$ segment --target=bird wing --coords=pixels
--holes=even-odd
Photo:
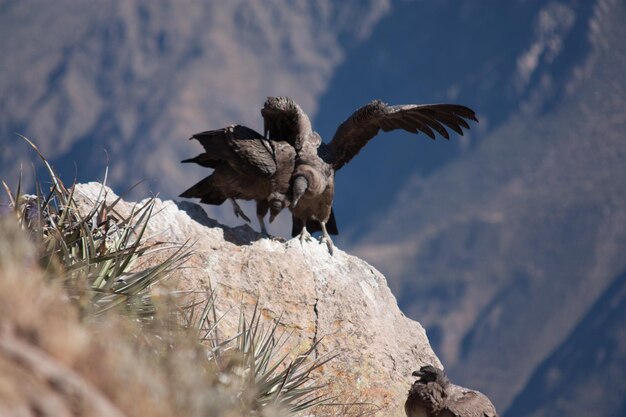
[[[298,151],[301,149],[305,140],[313,133],[310,121],[308,117],[300,107],[291,99],[287,97],[269,97],[260,111],[264,120],[264,133],[271,141],[285,141],[292,145]]]
[[[463,136],[462,128],[469,129],[468,120],[478,121],[473,110],[461,105],[449,104],[398,105],[390,106],[378,100],[374,101],[358,109],[346,120],[339,126],[329,146],[333,157],[335,170],[340,168],[354,157],[367,143],[371,139],[378,134],[381,129],[386,132],[397,129],[402,129],[415,134],[422,132],[435,140],[435,132],[449,140],[448,128]]]
[[[482,393],[456,386],[454,392],[451,392],[446,402],[446,406],[439,415],[443,417],[498,417],[496,410],[490,400]]]
[[[198,140],[206,152],[202,154],[182,162],[194,162],[203,166],[215,168],[219,164],[226,162],[239,172],[244,174],[271,177],[276,171],[276,161],[274,149],[271,143],[260,134],[254,130],[241,125],[233,125],[222,129],[207,131],[195,134],[190,138]]]
[[[191,187],[180,194],[180,197],[187,198],[201,198],[203,203],[208,204],[219,205],[223,203],[228,197],[219,186],[215,185],[215,176],[212,174],[195,184]]]

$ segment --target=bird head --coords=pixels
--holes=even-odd
[[[293,191],[292,206],[295,207],[302,196],[304,195],[308,188],[308,182],[306,178],[302,175],[295,177],[293,184]]]
[[[415,382],[425,384],[432,382],[436,382],[443,386],[447,385],[449,382],[446,376],[442,370],[435,367],[431,365],[422,366],[419,370],[413,372],[412,376],[418,377]]]
[[[264,105],[262,111],[261,109],[262,114],[266,113],[279,112],[287,112],[297,110],[298,108],[297,104],[289,97],[268,97]]]
[[[304,137],[312,133],[312,128],[310,120],[298,104],[288,97],[268,97],[261,111],[262,116],[264,120],[264,138],[281,141],[286,141],[299,151],[302,147],[302,141]]]
[[[281,125],[284,130],[286,127],[281,120],[291,120],[295,123],[300,115],[304,114],[298,105],[289,97],[268,97],[261,111],[262,116],[264,120],[264,136],[268,139],[268,133],[270,130],[278,128],[277,123]]]
[[[272,223],[276,217],[286,206],[285,202],[281,200],[277,199],[274,199],[270,201],[270,213],[269,222]]]

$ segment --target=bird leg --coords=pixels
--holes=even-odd
[[[240,217],[249,224],[251,221],[245,214],[241,208],[238,204],[235,199],[231,198],[230,200],[233,206],[233,210],[236,217]]]
[[[320,239],[320,243],[321,243],[325,242],[328,248],[328,250],[331,256],[333,255],[334,251],[334,246],[331,238],[327,230],[325,222],[320,222],[320,223],[322,230],[322,236]]]
[[[257,217],[260,227],[261,234],[266,238],[274,240],[280,240],[280,238],[270,235],[267,230],[264,219],[270,209],[270,202],[267,200],[257,200],[257,208],[256,213]],[[272,219],[270,218],[270,224]]]
[[[259,222],[262,235],[267,238],[273,238],[267,231],[264,220],[264,215],[257,213],[257,218]]]
[[[306,226],[304,226],[301,231],[299,235],[299,239],[302,245],[306,241],[310,241],[312,240],[312,236],[311,235],[306,228]]]

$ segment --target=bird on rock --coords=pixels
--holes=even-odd
[[[220,205],[228,199],[232,202],[235,215],[249,222],[248,218],[237,204],[236,199],[255,200],[257,205],[257,216],[262,234],[269,236],[263,218],[270,211],[270,224],[281,210],[288,206],[290,201],[287,196],[295,162],[295,149],[287,142],[276,142],[267,140],[256,131],[241,125],[233,125],[226,128],[194,134],[191,138],[199,141],[206,151],[194,158],[181,161],[185,163],[191,162],[214,169],[213,173],[182,193],[180,197],[191,198],[199,198],[202,203],[216,205]]]
[[[328,225],[332,222],[335,227],[332,215],[332,206],[334,195],[335,173],[356,156],[363,147],[382,130],[386,132],[401,129],[415,134],[421,132],[434,139],[437,133],[447,139],[450,138],[447,128],[463,136],[463,129],[469,129],[468,120],[478,121],[473,110],[458,104],[388,105],[379,100],[375,100],[358,109],[340,125],[331,141],[327,144],[323,142],[319,134],[313,130],[309,118],[293,100],[287,97],[269,97],[261,111],[265,122],[265,137],[273,141],[284,141],[292,145],[297,154],[291,180],[290,204],[293,220],[292,234],[299,233],[301,241],[311,239],[307,227],[310,222],[319,223],[322,233],[321,241],[325,242],[332,255],[333,246]]]
[[[496,410],[490,400],[484,394],[451,383],[443,371],[431,365],[426,365],[411,374],[417,378],[410,388],[405,405],[405,412],[408,417],[498,417]]]

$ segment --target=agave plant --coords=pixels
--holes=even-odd
[[[199,317],[194,320],[193,311],[186,316],[186,322],[192,324],[201,342],[208,347],[208,359],[213,362],[217,371],[224,374],[224,380],[232,374],[238,375],[240,395],[244,407],[259,411],[269,407],[285,410],[293,415],[332,400],[324,391],[325,385],[318,382],[315,373],[324,365],[338,355],[315,356],[321,339],[312,343],[309,347],[301,351],[287,348],[292,334],[281,330],[279,319],[269,322],[263,322],[258,304],[255,304],[251,317],[247,318],[241,305],[237,333],[232,337],[221,337],[220,323],[227,313],[222,315],[217,315],[215,293],[211,291]]]
[[[154,311],[147,289],[156,282],[166,277],[179,267],[190,255],[189,247],[185,244],[174,247],[163,242],[144,243],[144,236],[148,222],[153,213],[155,199],[151,199],[139,206],[134,208],[128,216],[122,216],[115,209],[121,198],[108,204],[106,200],[106,175],[99,195],[92,207],[80,207],[75,197],[75,184],[68,189],[34,143],[22,136],[25,141],[34,149],[45,166],[51,181],[50,190],[45,192],[40,181],[35,181],[35,195],[22,194],[22,179],[20,178],[15,192],[2,180],[3,185],[9,197],[9,204],[16,215],[18,223],[32,235],[34,241],[40,246],[41,265],[49,271],[61,266],[55,275],[63,280],[72,298],[78,302],[86,314],[100,314],[118,306],[123,306],[139,316],[151,315]],[[138,270],[133,268],[137,259],[159,250],[166,249],[172,252],[165,260],[153,266]],[[75,285],[79,282],[85,282],[83,286]]]
[[[216,372],[218,381],[235,387],[244,415],[271,415],[270,410],[281,410],[293,415],[324,405],[330,406],[333,399],[316,379],[317,371],[337,355],[317,356],[320,339],[301,351],[288,347],[292,335],[280,329],[280,319],[264,323],[257,303],[250,318],[246,316],[242,305],[236,332],[230,335],[220,329],[224,315],[217,314],[215,293],[211,291],[202,301],[185,303],[190,293],[166,292],[164,299],[165,308],[156,310],[164,303],[153,303],[149,290],[152,285],[178,270],[191,254],[190,246],[155,242],[146,237],[147,224],[154,213],[154,198],[134,207],[129,214],[123,215],[116,208],[122,197],[108,203],[106,196],[106,174],[99,194],[91,208],[76,200],[76,185],[66,186],[34,143],[22,137],[35,151],[45,166],[51,185],[46,191],[39,181],[35,181],[35,194],[23,194],[21,177],[15,191],[2,181],[18,224],[31,235],[32,240],[39,246],[40,264],[53,277],[62,281],[68,293],[80,308],[84,316],[100,315],[113,309],[145,319],[153,331],[144,331],[140,340],[151,340],[156,338],[174,353],[181,340],[181,332],[191,332],[204,348],[209,367]],[[162,250],[170,251],[165,260],[146,268],[137,267],[146,256]]]

